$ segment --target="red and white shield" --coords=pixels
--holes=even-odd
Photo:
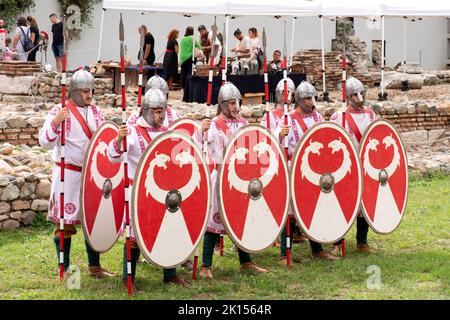
[[[98,252],[105,252],[110,250],[117,240],[119,236],[124,214],[124,208],[125,204],[123,166],[121,163],[111,163],[107,156],[107,148],[111,140],[116,138],[118,133],[118,126],[112,122],[106,122],[96,130],[89,145],[82,174],[82,184],[80,198],[83,232],[84,230],[85,237],[92,249]]]
[[[291,176],[292,202],[295,216],[305,234],[311,239],[320,243],[333,243],[344,237],[357,216],[362,192],[362,179],[359,158],[355,147],[346,131],[339,125],[328,122],[323,122],[313,126],[304,134],[294,154],[291,169]]]
[[[201,152],[192,139],[185,134],[175,131],[169,131],[154,139],[144,153],[138,166],[132,196],[132,220],[136,235],[136,239],[143,254],[148,261],[164,268],[174,267],[186,261],[196,248],[205,231],[211,204],[211,185],[209,177],[209,171]]]
[[[169,129],[172,130],[181,132],[186,134],[191,137],[192,137],[194,133],[196,130],[200,131],[201,129],[201,124],[199,121],[189,118],[185,117],[177,119],[175,122],[173,122]],[[211,173],[213,172],[214,168],[214,163],[209,153],[208,152],[208,156],[206,160]]]
[[[360,146],[359,154],[363,172],[363,188],[362,203],[363,213],[367,221],[373,230],[378,233],[385,234],[391,233],[397,228],[401,221],[405,211],[407,199],[408,185],[408,169],[406,153],[401,138],[392,124],[385,120],[381,119],[374,122],[368,127],[361,141]]]
[[[272,245],[279,235],[283,227],[288,214],[290,194],[289,181],[289,170],[281,148],[276,138],[263,126],[252,124],[241,128],[229,139],[224,155],[224,161],[218,170],[217,187],[217,201],[221,218],[229,236],[238,247],[247,252],[259,252]]]

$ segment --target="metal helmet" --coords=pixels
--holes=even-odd
[[[153,127],[160,127],[163,123],[156,123],[154,119],[154,113],[155,109],[162,108],[163,110],[163,121],[164,121],[167,103],[167,96],[159,89],[154,88],[150,88],[145,94],[143,101],[142,108],[142,116],[148,124],[149,124]]]
[[[150,88],[145,94],[143,101],[142,108],[147,109],[166,108],[167,104],[167,97],[160,89],[154,88]]]
[[[284,79],[283,79],[278,82],[278,83],[276,87],[276,102],[279,104],[284,104]],[[295,85],[291,78],[287,78],[288,98],[288,103],[291,103],[292,101],[293,96],[295,92]]]
[[[364,101],[365,89],[363,83],[359,80],[353,77],[351,77],[346,80],[346,97],[348,102],[353,106],[355,102],[353,100],[351,97],[356,94],[357,94],[360,101]]]
[[[163,78],[158,75],[154,75],[156,76],[151,77],[147,82],[145,89],[146,93],[150,88],[155,88],[160,90],[167,96],[169,93],[169,88],[166,82]]]
[[[314,108],[316,104],[316,100],[315,97],[317,94],[316,90],[313,85],[312,85],[306,81],[302,81],[295,91],[295,99],[296,105],[301,107],[305,113],[309,113],[311,110],[308,109],[305,104],[304,99],[307,98],[312,98]]]
[[[95,84],[95,80],[91,73],[83,69],[80,69],[74,73],[70,82],[69,87],[69,91],[71,99],[75,102],[76,105],[80,107],[84,107],[84,103],[83,98],[80,91],[85,89],[94,90]]]
[[[217,113],[224,112],[224,114],[230,117],[230,113],[228,107],[228,101],[232,100],[236,100],[239,111],[239,102],[242,98],[241,94],[238,88],[233,84],[229,82],[227,82],[220,88],[218,98],[218,104],[219,108]]]

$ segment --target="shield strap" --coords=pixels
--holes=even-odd
[[[216,118],[215,120],[214,118],[214,123],[215,123],[217,128],[221,130],[227,137],[229,139],[231,136],[231,132],[228,128],[225,121],[224,120],[220,118]]]
[[[278,108],[273,111],[274,116],[276,116],[277,120],[281,119],[283,115],[284,111],[282,108]]]
[[[148,144],[150,144],[152,140],[150,136],[145,128],[138,125],[135,126],[135,127],[139,134],[144,137],[144,138]]]
[[[360,142],[362,137],[362,135],[356,123],[348,110],[345,113],[345,119],[349,125],[350,128],[354,134],[358,142]]]
[[[84,133],[85,133],[89,140],[93,139],[92,138],[92,133],[89,128],[85,120],[77,109],[77,107],[69,100],[68,102],[67,100],[66,106],[69,110],[74,116],[81,126]]]

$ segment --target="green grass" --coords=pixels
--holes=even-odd
[[[355,226],[347,237],[347,258],[336,262],[324,262],[311,259],[308,243],[294,245],[294,255],[301,255],[302,262],[288,271],[277,263],[278,249],[272,248],[253,257],[257,263],[270,268],[270,273],[258,276],[239,274],[237,254],[230,241],[226,238],[224,257],[214,256],[214,281],[200,280],[186,288],[162,285],[162,270],[146,263],[139,263],[137,282],[145,292],[133,295],[132,299],[359,299],[450,299],[450,177],[438,177],[432,179],[411,181],[407,213],[401,225],[392,235],[382,236],[369,231],[369,243],[378,249],[377,254],[367,255],[355,253]],[[55,249],[52,240],[52,227],[39,219],[31,228],[12,232],[0,232],[0,299],[130,299],[122,289],[120,278],[96,280],[88,277],[82,230],[73,239],[71,257],[73,263],[81,268],[81,290],[69,290],[66,285],[58,281]],[[109,253],[102,255],[102,264],[109,270],[121,274],[123,245],[121,241]],[[370,275],[366,271],[373,264],[381,269],[381,290],[368,289],[366,282]],[[179,268],[181,275],[189,278],[191,274]]]

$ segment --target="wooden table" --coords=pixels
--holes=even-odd
[[[120,78],[121,70],[120,64],[116,63],[107,64],[102,62],[101,66],[108,72],[113,72],[114,85],[113,90],[116,94],[120,94],[121,86],[121,80]],[[139,66],[125,66],[125,72],[126,86],[138,87],[139,71]],[[144,83],[144,87],[148,78],[152,76],[157,74],[161,76],[163,75],[163,66],[149,66],[147,65],[143,67],[144,71],[144,75],[143,79]]]

